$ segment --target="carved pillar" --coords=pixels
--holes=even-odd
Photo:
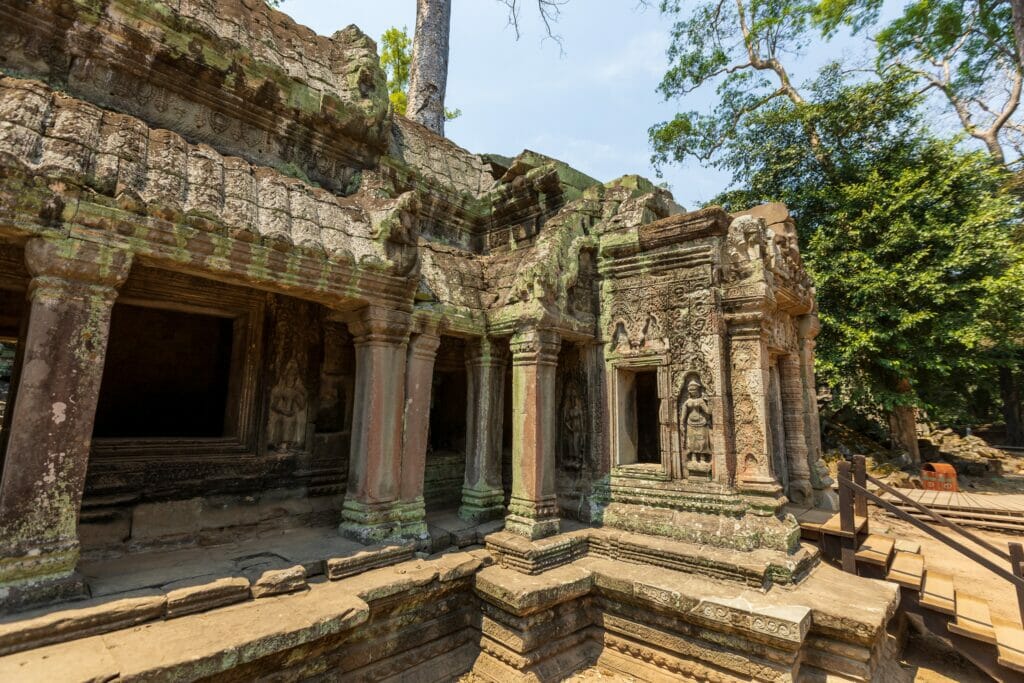
[[[511,342],[513,370],[513,470],[512,493],[505,529],[536,540],[559,532],[560,526],[555,488],[555,450],[557,427],[555,380],[560,341],[558,334],[549,330],[532,329],[515,334]]]
[[[348,322],[354,338],[356,369],[351,451],[346,495],[342,511],[341,533],[360,542],[369,543],[401,535],[400,472],[403,441],[403,422],[405,402],[405,377],[409,316],[405,313],[369,306]]]
[[[426,452],[428,443],[432,384],[435,358],[441,341],[435,328],[429,328],[414,336],[409,345],[407,361],[404,419],[405,432],[401,463],[401,536],[428,539],[423,496]]]
[[[729,326],[730,390],[731,388],[733,443],[737,464],[737,487],[742,491],[778,497],[782,490],[772,472],[769,426],[770,414],[769,408],[770,360],[762,328],[762,315],[758,312],[731,315]]]
[[[807,444],[805,433],[805,409],[802,377],[799,357],[794,354],[788,354],[779,358],[779,367],[785,440],[786,461],[788,466],[789,484],[787,495],[790,501],[799,505],[811,505],[813,500]]]
[[[817,387],[814,374],[815,340],[820,328],[819,320],[815,312],[799,317],[797,326],[798,336],[799,360],[802,382],[805,427],[804,432],[807,445],[810,480],[813,491],[814,505],[820,508],[838,511],[838,496],[832,489],[833,482],[827,466],[822,459],[821,429],[817,398]]]
[[[29,594],[34,590],[61,592],[57,586],[73,574],[79,552],[77,526],[114,300],[130,269],[131,254],[84,242],[34,239],[26,244],[25,257],[32,278],[28,293],[28,319],[0,487],[0,584],[21,583],[10,590],[3,601],[9,604],[46,598]]]
[[[467,408],[466,469],[459,517],[477,523],[501,517],[504,511],[504,498],[501,467],[504,385],[507,354],[491,340],[483,338],[467,345],[466,367],[467,371]]]

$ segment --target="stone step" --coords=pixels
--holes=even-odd
[[[924,558],[922,554],[897,550],[894,558],[886,577],[890,581],[897,583],[902,586],[917,591],[921,590],[924,571]]]
[[[893,553],[895,539],[891,537],[877,534],[871,534],[862,542],[856,553],[856,561],[879,566],[884,568],[888,566]]]
[[[998,617],[993,617],[993,626],[995,631],[998,654],[998,663],[1005,667],[1018,672],[1024,673],[1024,631],[1017,623]]]
[[[997,643],[996,634],[993,626],[988,602],[984,599],[960,590],[955,590],[955,612],[956,620],[948,624],[948,628],[951,632],[995,645]]]
[[[921,589],[920,604],[934,611],[949,615],[955,615],[955,594],[952,575],[942,572],[929,569],[925,571]]]

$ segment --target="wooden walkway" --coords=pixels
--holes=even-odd
[[[900,489],[900,493],[954,522],[966,526],[986,528],[1011,533],[1024,533],[1024,494],[982,494],[962,492],[935,491],[912,489]],[[927,517],[911,506],[887,494],[883,494],[883,498],[916,517],[927,519]]]

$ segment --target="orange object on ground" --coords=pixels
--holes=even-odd
[[[926,463],[922,465],[921,480],[924,489],[929,490],[958,492],[957,475],[956,470],[952,465],[945,463]]]

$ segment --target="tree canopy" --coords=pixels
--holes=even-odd
[[[869,416],[879,416],[904,403],[926,408],[933,418],[959,424],[994,418],[999,368],[1017,367],[1024,344],[1024,321],[1017,305],[1024,297],[1024,241],[1020,199],[1013,191],[1013,172],[986,142],[986,151],[973,150],[964,142],[976,133],[964,125],[958,133],[926,126],[939,105],[927,97],[934,88],[921,73],[930,53],[956,45],[959,74],[949,66],[951,89],[978,113],[986,113],[981,97],[992,93],[967,70],[999,67],[1005,92],[1012,94],[1020,65],[1008,56],[998,57],[1011,34],[1009,13],[985,16],[1000,29],[963,21],[974,11],[957,4],[946,24],[934,17],[913,23],[925,1],[908,6],[906,13],[879,33],[876,69],[845,73],[839,64],[829,64],[807,83],[793,84],[785,62],[816,40],[824,40],[843,23],[862,31],[875,20],[873,0],[825,0],[818,5],[779,0],[708,2],[686,10],[678,0],[663,0],[661,9],[674,17],[669,68],[660,87],[666,98],[682,97],[699,88],[715,88],[715,106],[708,112],[683,112],[650,130],[657,165],[695,157],[732,172],[734,188],[713,200],[735,210],[766,201],[783,201],[796,216],[805,260],[816,281],[822,328],[818,346],[818,374],[842,401]],[[998,142],[1012,146],[1012,127],[1005,123]],[[957,42],[965,33],[967,24],[980,34]]]

